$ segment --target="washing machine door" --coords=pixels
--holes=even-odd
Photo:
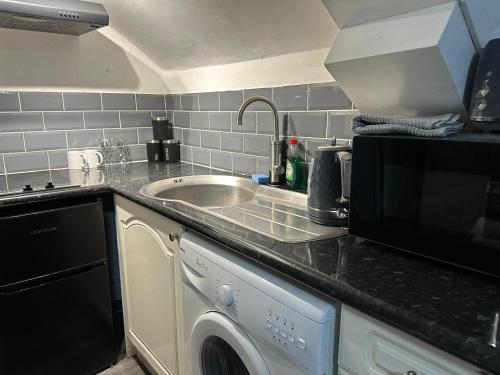
[[[242,329],[229,318],[220,313],[214,312],[209,312],[200,317],[195,323],[191,335],[191,348],[193,368],[193,375],[271,375],[264,359],[250,339]]]

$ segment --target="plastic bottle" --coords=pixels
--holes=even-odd
[[[304,153],[301,149],[300,145],[298,142],[297,138],[290,138],[287,150],[286,177],[286,182],[290,189],[295,190],[303,190],[307,189],[308,170],[306,162],[305,163]]]

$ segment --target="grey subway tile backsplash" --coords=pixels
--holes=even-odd
[[[104,136],[109,139],[120,138],[121,138],[126,141],[127,144],[137,144],[138,142],[138,134],[137,129],[105,129],[104,132]]]
[[[251,97],[255,96],[259,96],[272,100],[272,89],[270,88],[260,88],[258,89],[252,89],[244,90],[244,99],[245,101]],[[247,110],[254,111],[258,110],[259,111],[266,111],[270,110],[269,106],[266,104],[262,102],[254,102],[247,107]]]
[[[8,182],[10,191],[18,191],[22,189],[26,184],[31,184],[32,187],[37,189],[39,188],[43,188],[50,179],[50,175],[48,171],[43,172],[39,172],[21,173],[8,175]]]
[[[257,157],[240,154],[232,154],[233,172],[245,174],[252,174],[257,172]]]
[[[135,94],[115,93],[102,93],[102,104],[103,110],[136,110]]]
[[[43,114],[44,118],[45,130],[60,130],[83,129],[84,127],[83,116],[83,112],[46,112]]]
[[[266,135],[244,134],[244,144],[243,149],[244,153],[252,155],[270,157],[270,147],[271,137]]]
[[[180,95],[178,94],[167,94],[166,96],[165,94],[166,108],[166,109],[171,110],[180,110],[181,108]]]
[[[139,145],[130,145],[129,147],[130,153],[130,157],[131,161],[143,161],[147,159],[147,155],[146,146],[141,144]]]
[[[85,130],[67,131],[68,148],[78,148],[93,147],[97,147],[98,143],[98,139],[103,138],[103,130],[93,129],[95,130]]]
[[[64,109],[63,102],[63,97],[62,93],[35,92],[20,92],[21,109],[24,111],[61,111]]]
[[[48,169],[48,158],[46,150],[41,152],[34,152],[22,153],[8,154],[4,155],[6,171],[10,173],[41,170]]]
[[[273,91],[273,101],[279,111],[292,110],[307,110],[307,99],[308,85],[297,85],[295,86],[289,86],[274,88]]]
[[[339,86],[334,83],[321,83],[269,88],[262,88],[220,92],[198,93],[199,109],[194,102],[197,94],[171,95],[171,99],[167,101],[167,110],[174,110],[174,137],[181,140],[183,144],[183,161],[190,161],[194,157],[197,164],[207,165],[207,159],[200,160],[207,155],[206,150],[211,150],[211,167],[241,173],[252,173],[256,171],[266,174],[269,169],[270,144],[274,134],[274,117],[266,104],[257,102],[248,107],[243,119],[243,126],[237,126],[237,110],[243,101],[253,96],[262,96],[272,100],[278,108],[280,138],[286,141],[292,136],[297,136],[309,162],[314,150],[320,145],[328,144],[331,133],[336,133],[339,138],[350,136],[345,127],[339,126],[344,124],[342,116],[352,116],[358,112],[352,110],[352,105]],[[198,144],[198,134],[192,131],[201,129],[200,144]],[[182,111],[174,109],[180,109],[182,96]]]
[[[150,94],[136,94],[137,110],[160,110],[165,109],[165,100],[164,95]]]
[[[110,111],[100,111],[98,112],[84,112],[84,118],[85,128],[88,129],[114,128],[120,128],[120,120],[118,112]]]
[[[190,112],[185,112],[175,111],[174,113],[173,122],[175,127],[189,128],[190,126]]]
[[[69,111],[92,110],[102,110],[101,99],[101,95],[97,93],[63,93],[64,104],[65,110]]]
[[[192,151],[193,163],[199,164],[207,166],[210,166],[210,150],[202,148],[194,147],[193,146]]]
[[[206,93],[199,93],[199,109],[202,111],[218,111],[219,109],[219,93],[217,92],[210,92]],[[170,109],[169,107],[166,108]]]
[[[233,132],[256,133],[256,113],[248,111],[244,113],[242,121],[243,125],[237,125],[238,113],[233,111],[231,120],[232,124],[232,130]]]
[[[257,129],[257,133],[262,134],[267,134],[274,135],[274,116],[272,112],[257,112],[256,115]],[[286,132],[286,126],[288,122],[288,112],[278,112],[279,122],[279,130],[280,136],[284,136]]]
[[[342,89],[336,84],[329,83],[327,84],[315,84],[309,86],[309,110],[321,110],[344,109],[352,109],[352,103]]]
[[[232,160],[231,153],[212,150],[211,153],[211,166],[214,168],[221,169],[229,171],[232,171]]]
[[[243,134],[229,133],[222,133],[221,136],[221,149],[225,151],[243,152]]]
[[[352,114],[347,114],[329,113],[329,123],[327,137],[330,138],[335,137],[339,139],[352,139],[354,135],[352,131],[352,119],[355,115],[354,111]]]
[[[67,150],[57,150],[53,151],[49,151],[48,154],[50,166],[51,169],[58,168],[67,168],[68,164],[67,157]]]
[[[270,159],[268,158],[258,158],[257,161],[257,173],[262,174],[268,174],[270,169]]]
[[[209,116],[210,120],[210,130],[214,130],[231,131],[231,113],[227,112],[211,112]]]
[[[22,133],[18,133],[10,134],[8,133],[4,134],[0,133],[0,153],[9,152],[24,152],[24,141]],[[0,159],[0,162],[4,163],[2,159]],[[3,164],[2,167],[3,170]]]
[[[336,83],[315,84],[218,92],[170,94],[99,93],[11,92],[0,92],[0,174],[31,174],[34,169],[46,181],[44,168],[61,169],[61,178],[70,178],[64,170],[67,166],[67,149],[79,149],[97,146],[98,139],[105,136],[110,138],[121,137],[128,142],[132,161],[146,160],[146,149],[144,143],[152,139],[151,117],[168,117],[173,125],[173,136],[181,141],[181,160],[196,163],[191,168],[202,168],[206,166],[238,173],[268,173],[270,144],[274,132],[272,114],[264,103],[255,103],[248,107],[243,120],[243,126],[237,126],[237,111],[243,101],[252,96],[262,96],[273,100],[279,109],[280,135],[285,141],[291,136],[298,136],[301,144],[305,146],[306,158],[309,162],[314,149],[329,142],[328,138],[334,136],[340,139],[349,139],[353,137],[350,121],[357,112],[345,94]],[[7,168],[4,172],[4,158]]]
[[[182,94],[181,97],[181,109],[184,110],[195,111],[199,110],[198,103],[198,94]]]
[[[0,92],[0,111],[18,111],[20,110],[18,93],[16,92]]]
[[[31,131],[39,131],[44,130],[42,113],[0,113],[0,132],[8,132]]]
[[[63,131],[51,131],[49,132],[41,132],[25,133],[25,140],[26,150],[29,151],[49,150],[58,149],[67,149],[66,137],[66,133]]]
[[[221,136],[219,132],[213,132],[208,131],[204,132],[201,132],[201,147],[203,147],[211,149],[220,149],[221,145]]]
[[[139,128],[138,131],[138,142],[142,144],[153,139],[153,133],[152,128]]]
[[[191,146],[181,145],[180,148],[181,160],[187,162],[192,162],[192,148]]]
[[[196,130],[188,129],[184,129],[183,132],[183,143],[186,145],[196,146],[200,147],[200,131]]]
[[[176,139],[182,142],[183,138],[182,137],[182,128],[173,128],[173,135],[174,139]]]
[[[152,111],[151,114],[152,117],[168,117],[167,115],[167,111]]]
[[[207,112],[194,112],[192,113],[191,114],[191,128],[196,129],[203,129],[208,130],[209,128],[209,113]]]
[[[227,91],[223,92],[220,92],[220,111],[237,111],[240,107],[243,102],[243,91]]]
[[[324,138],[326,137],[327,117],[327,112],[292,112],[289,119],[288,124],[288,135],[292,136],[305,137],[311,137]]]
[[[2,175],[0,175],[0,192],[6,192],[7,190],[6,176]],[[1,172],[3,168],[3,165],[0,169]]]
[[[120,113],[121,127],[125,128],[130,127],[147,127],[152,126],[151,117],[151,112],[144,112],[142,111],[140,112],[124,111]]]

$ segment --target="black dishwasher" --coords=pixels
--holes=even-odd
[[[0,217],[0,375],[85,375],[94,373],[113,364],[116,356],[104,225],[103,208],[101,201],[34,212],[22,212]]]

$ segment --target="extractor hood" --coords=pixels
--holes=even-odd
[[[0,28],[7,28],[63,34],[80,35],[109,25],[109,16],[104,6],[100,4],[77,0],[0,0]]]

